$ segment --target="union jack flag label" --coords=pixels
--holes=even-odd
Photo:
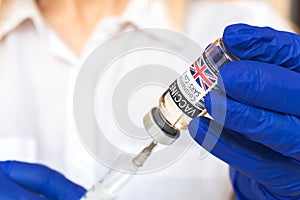
[[[192,118],[199,114],[203,110],[205,109],[204,104],[203,98],[209,91],[212,88],[217,84],[217,70],[210,68],[202,57],[200,57],[170,86],[169,90],[172,97],[174,101],[181,110],[186,114]]]
[[[202,89],[205,91],[206,91],[214,85],[215,82],[216,84],[217,78],[217,77],[213,72],[204,62],[200,57],[199,59],[194,62],[190,67],[190,72],[193,77],[193,79],[197,82],[201,89]]]

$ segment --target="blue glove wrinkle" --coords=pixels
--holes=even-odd
[[[253,61],[236,61],[224,65],[220,70],[219,87],[229,96],[243,103],[262,108],[278,112],[294,115],[300,117],[300,106],[299,102],[300,94],[300,74],[296,72],[270,64]]]
[[[223,41],[227,51],[243,60],[253,60],[275,64],[299,72],[300,70],[300,59],[299,61],[300,53],[300,38],[297,34],[281,31],[277,31],[269,27],[256,27],[244,24],[235,24],[229,26],[225,28],[223,35]]]

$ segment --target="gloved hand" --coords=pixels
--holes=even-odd
[[[240,58],[241,60],[226,64],[220,69],[219,82],[220,88],[211,92],[205,99],[205,106],[214,120],[210,120],[204,117],[194,119],[189,125],[189,130],[195,140],[214,155],[230,165],[230,176],[237,199],[300,199],[300,73],[300,36],[292,33],[277,31],[267,27],[263,28],[249,26],[242,24],[236,24],[226,28],[223,35],[223,41],[226,48],[230,53]],[[226,111],[225,119],[220,109]],[[224,127],[220,124],[224,123]]]
[[[19,200],[17,199],[27,200],[77,200],[81,198],[84,194],[86,192],[84,188],[70,181],[63,176],[59,173],[44,166],[36,164],[32,164],[14,161],[6,161],[4,162],[0,162],[0,199],[7,200]]]

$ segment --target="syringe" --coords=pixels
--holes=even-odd
[[[93,186],[85,195],[81,200],[111,200],[115,198],[121,189],[125,186],[144,164],[157,144],[157,142],[153,141],[149,145],[142,150],[138,155],[133,158],[127,155],[122,155],[115,161],[115,166],[124,170],[124,172],[120,172],[113,169],[109,170],[107,174],[103,176],[103,178],[95,184]]]

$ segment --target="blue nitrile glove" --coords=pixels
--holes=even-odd
[[[282,32],[267,28],[254,27],[242,24],[236,24],[226,28],[223,35],[224,44],[229,52],[242,59],[225,65],[220,70],[221,81],[220,88],[211,92],[205,99],[205,106],[214,120],[210,120],[204,117],[194,119],[189,126],[189,130],[197,142],[202,145],[214,155],[230,165],[230,176],[236,196],[240,199],[300,199],[300,67],[300,36],[292,33]],[[224,115],[220,111],[226,108],[225,122]],[[221,136],[217,133],[222,130]],[[223,131],[221,125],[224,121]]]
[[[25,200],[77,200],[81,198],[84,194],[86,192],[84,188],[72,182],[67,179],[61,174],[42,165],[36,164],[32,164],[14,161],[6,161],[4,162],[0,162],[0,199],[7,200],[16,200],[20,199]]]

